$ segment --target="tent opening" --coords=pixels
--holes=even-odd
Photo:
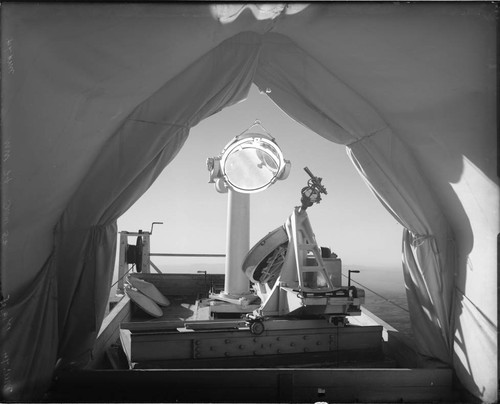
[[[400,332],[412,335],[401,264],[400,251],[402,228],[372,194],[354,168],[343,147],[321,137],[288,116],[262,91],[253,84],[246,99],[204,120],[191,129],[189,137],[176,158],[169,164],[151,187],[129,210],[118,219],[118,231],[149,230],[153,222],[164,222],[154,228],[150,247],[152,253],[205,254],[224,254],[226,238],[227,194],[218,194],[208,180],[209,174],[206,168],[206,158],[218,154],[223,146],[233,137],[243,132],[258,118],[269,131],[292,164],[292,169],[289,178],[279,182],[263,192],[251,195],[250,232],[250,246],[274,228],[284,223],[294,206],[300,205],[300,191],[308,179],[302,167],[309,166],[323,181],[329,193],[309,214],[318,242],[336,253],[342,259],[345,275],[349,269],[358,269],[361,273],[352,279],[367,288],[367,308],[377,314],[383,314],[385,319]],[[224,273],[224,257],[160,257],[156,256],[150,258],[163,273]],[[115,296],[118,279],[118,260],[117,256],[110,297],[113,302],[117,300]],[[135,240],[132,236],[129,243],[134,244]]]

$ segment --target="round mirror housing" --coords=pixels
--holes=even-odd
[[[289,174],[291,165],[289,161],[285,160],[280,149],[271,136],[267,134],[255,133],[246,133],[236,137],[222,150],[220,161],[220,173],[229,187],[234,190],[241,193],[255,193],[265,190],[279,179],[285,179]]]

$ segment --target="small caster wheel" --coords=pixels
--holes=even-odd
[[[255,335],[261,335],[264,331],[265,328],[263,323],[261,322],[263,321],[255,321],[251,323],[250,328],[251,333]]]

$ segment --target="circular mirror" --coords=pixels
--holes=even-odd
[[[250,193],[262,191],[274,183],[283,172],[286,164],[281,151],[273,139],[265,135],[261,134],[250,133],[237,137],[223,149],[221,160],[221,167],[223,176],[229,186],[236,191],[243,193]]]

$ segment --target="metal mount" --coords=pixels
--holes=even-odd
[[[321,184],[322,178],[314,176],[307,166],[303,168],[310,177],[308,181],[308,185],[301,190],[301,209],[304,210],[311,206],[315,203],[320,203],[321,199],[321,194],[327,194],[326,188]]]

